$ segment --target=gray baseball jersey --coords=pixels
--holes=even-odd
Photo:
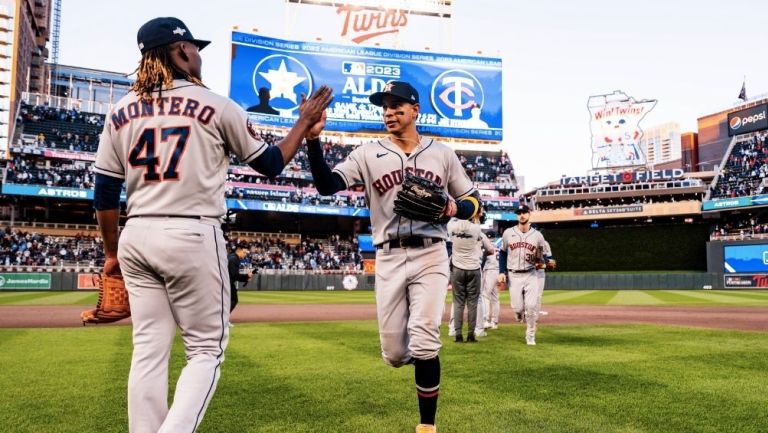
[[[406,155],[397,145],[386,139],[363,144],[351,152],[347,159],[336,166],[333,171],[340,175],[348,187],[357,184],[364,184],[366,200],[370,210],[374,243],[379,246],[376,251],[376,270],[375,283],[378,325],[383,359],[390,366],[403,366],[412,359],[432,359],[438,355],[441,345],[439,328],[443,312],[449,277],[447,250],[442,242],[415,248],[390,248],[386,240],[416,236],[447,239],[446,224],[432,224],[403,218],[394,213],[394,201],[403,181],[405,170],[440,184],[457,200],[472,194],[475,190],[453,150],[444,144],[429,138],[422,137],[418,145],[410,155]]]
[[[374,244],[380,244],[388,240],[412,236],[431,237],[447,239],[447,230],[444,224],[433,224],[403,218],[394,213],[394,201],[404,177],[404,170],[431,180],[445,187],[450,195],[456,199],[464,198],[474,192],[474,187],[452,149],[446,145],[430,138],[422,137],[419,145],[410,156],[406,156],[398,146],[391,142],[388,138],[361,145],[351,152],[347,159],[336,166],[333,171],[341,175],[348,187],[357,184],[364,184],[367,204],[372,209],[370,218],[372,225]]]
[[[228,164],[228,152],[234,153],[241,161],[248,163],[260,155],[267,147],[249,121],[246,113],[229,99],[184,80],[174,80],[173,88],[165,90],[150,103],[142,102],[136,93],[132,92],[123,97],[108,116],[102,133],[94,167],[95,172],[125,180],[128,199],[127,204],[127,216],[150,215],[176,215],[220,217],[226,213],[225,186]]]
[[[175,80],[172,87],[153,94],[154,100],[145,103],[133,92],[122,98],[107,117],[96,157],[95,172],[126,180],[127,210],[129,218],[119,238],[118,258],[129,294],[132,312],[134,348],[128,391],[129,431],[195,431],[215,390],[229,336],[229,281],[226,251],[219,218],[225,213],[225,184],[230,152],[248,163],[267,149],[249,122],[244,111],[226,98],[184,80]],[[182,330],[188,359],[176,387],[176,396],[171,407],[167,407],[168,356],[177,326]]]
[[[483,254],[481,250],[490,251],[494,251],[494,246],[482,232],[479,225],[466,220],[459,220],[454,218],[448,223],[447,227],[448,233],[452,242],[452,250],[451,261],[454,267],[466,270],[475,270],[481,268],[481,261]]]
[[[483,268],[484,271],[499,271],[499,250],[497,249],[495,255],[487,256]]]
[[[515,271],[530,270],[534,268],[539,252],[544,246],[544,239],[540,232],[534,228],[530,228],[526,233],[522,233],[517,226],[506,229],[502,236],[502,250],[507,251],[507,271]]]

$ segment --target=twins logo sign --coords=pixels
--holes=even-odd
[[[466,71],[458,69],[453,69],[441,73],[433,82],[430,94],[431,101],[435,111],[445,119],[439,123],[449,126],[472,128],[488,128],[487,123],[480,118],[485,96],[482,84],[474,75]]]
[[[313,88],[313,81],[310,72],[306,66],[294,57],[276,54],[263,58],[254,68],[252,81],[254,92],[261,97],[262,89],[267,89],[269,93],[268,105],[278,111],[281,116],[293,116],[293,111],[297,109],[301,101],[300,94],[311,95]],[[267,101],[261,101],[263,105]]]

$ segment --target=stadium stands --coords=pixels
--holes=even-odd
[[[711,199],[759,195],[766,192],[768,185],[765,180],[768,175],[768,151],[766,147],[766,133],[762,132],[754,136],[739,137],[730,154],[725,159],[716,183],[711,189]]]
[[[95,225],[74,225],[47,223],[23,224],[25,223],[0,222],[0,271],[48,269],[52,270],[97,271],[104,263],[102,240]],[[255,269],[272,272],[289,271],[320,272],[341,270],[352,271],[362,270],[362,258],[355,238],[332,235],[327,238],[308,238],[293,234],[244,232],[230,232],[227,248],[232,250],[237,242],[246,245],[247,253],[246,261]]]
[[[8,184],[39,185],[85,189],[92,189],[94,179],[92,168],[99,136],[105,121],[105,116],[81,111],[23,104],[20,112],[21,138],[11,149],[12,159],[9,163],[3,180]],[[271,179],[262,176],[233,158],[228,175],[227,196],[231,198],[268,200],[289,203],[351,207],[366,207],[362,190],[340,193],[331,197],[320,197],[314,189],[306,153],[301,149],[294,159],[277,178]],[[467,172],[474,181],[485,183],[485,189],[495,190],[493,195],[483,196],[490,210],[511,210],[517,205],[513,195],[518,191],[511,162],[505,153],[493,155],[460,153],[459,157]],[[324,144],[326,161],[332,166],[345,159],[354,146],[329,142]],[[262,131],[261,136],[267,143],[276,144],[282,137],[268,131]]]

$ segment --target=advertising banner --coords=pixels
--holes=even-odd
[[[227,199],[227,207],[230,209],[281,212],[294,213],[302,213],[320,215],[331,215],[353,217],[369,217],[370,215],[368,208],[340,207],[321,205],[310,205],[295,203],[286,203],[271,201],[236,199]]]
[[[721,199],[710,200],[704,201],[702,205],[702,210],[706,211],[751,206],[753,203],[752,197],[737,197],[733,198]]]
[[[743,288],[756,289],[758,288],[763,289],[768,288],[768,274],[752,274],[748,275],[724,275],[724,286],[727,288]]]
[[[0,273],[0,290],[8,289],[23,290],[51,290],[51,273]]]
[[[768,129],[768,104],[762,104],[757,106],[734,112],[728,114],[727,118],[728,122],[728,135],[730,136],[749,133],[761,130]]]
[[[638,101],[621,91],[616,91],[611,94],[591,96],[588,101],[588,107],[590,114],[590,122],[592,157],[592,168],[597,169],[636,166],[645,165],[647,161],[646,156],[641,149],[640,142],[643,136],[639,123],[656,106],[657,100],[642,100]]]
[[[233,31],[230,97],[251,114],[252,120],[258,124],[279,127],[290,127],[295,121],[302,94],[309,95],[324,83],[334,89],[334,99],[327,111],[326,131],[384,133],[381,108],[370,103],[368,98],[373,93],[383,90],[389,81],[408,81],[418,90],[421,110],[416,125],[422,134],[455,138],[494,141],[502,141],[502,79],[500,59],[419,52],[282,40]]]
[[[100,281],[100,275],[96,273],[82,273],[77,275],[77,289],[81,290],[86,289],[98,289]]]

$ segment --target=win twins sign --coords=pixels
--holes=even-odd
[[[232,64],[229,96],[251,114],[252,120],[257,124],[289,128],[295,120],[302,93],[308,95],[321,84],[328,84],[334,91],[334,99],[327,111],[326,131],[384,132],[381,108],[370,103],[368,98],[373,93],[382,90],[388,82],[394,80],[410,82],[419,92],[421,109],[417,124],[419,131],[427,135],[494,141],[502,141],[501,59],[476,57],[282,40],[237,32],[233,32]]]
[[[643,152],[640,145],[643,133],[639,123],[656,105],[657,100],[642,100],[638,101],[618,90],[611,94],[593,96],[589,98],[588,107],[590,114],[591,145],[592,151],[592,169],[637,166],[646,165],[646,156]]]

